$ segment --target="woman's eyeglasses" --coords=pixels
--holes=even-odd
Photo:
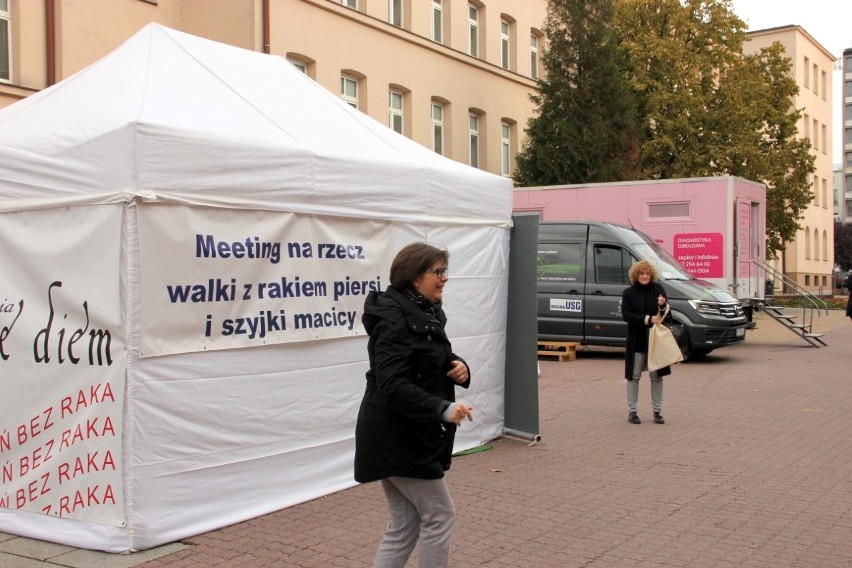
[[[431,268],[424,271],[424,272],[429,273],[433,273],[439,278],[448,277],[449,267],[443,268]]]

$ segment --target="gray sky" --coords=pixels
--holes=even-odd
[[[844,49],[852,48],[852,1],[848,0],[732,0],[734,12],[748,24],[749,30],[757,30],[788,25],[798,25],[802,27],[837,59],[841,58]],[[842,161],[842,72],[837,70],[832,73],[833,97],[833,125],[832,160],[835,165]]]

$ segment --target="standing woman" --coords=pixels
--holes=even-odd
[[[366,387],[357,419],[354,478],[361,483],[380,480],[387,500],[390,520],[375,558],[374,567],[404,567],[419,539],[419,566],[433,568],[448,567],[451,538],[455,519],[455,509],[443,474],[450,466],[455,431],[464,419],[472,420],[472,407],[455,401],[455,386],[469,387],[469,369],[464,360],[452,353],[450,342],[445,332],[446,317],[442,309],[443,290],[448,280],[448,252],[423,243],[412,243],[403,248],[392,261],[389,286],[385,292],[371,292],[366,299],[362,321],[369,336],[368,349],[370,367],[366,375]]]
[[[667,304],[667,297],[663,286],[657,282],[657,270],[651,263],[645,260],[640,260],[632,265],[629,271],[630,286],[624,290],[621,305],[622,316],[627,325],[627,339],[625,355],[625,377],[627,381],[627,400],[629,409],[628,422],[635,424],[642,424],[637,412],[640,377],[643,371],[647,370],[648,337],[650,327],[662,321],[661,311]],[[669,366],[650,373],[652,403],[655,423],[665,424],[661,411],[663,395],[663,386],[662,377],[672,373]]]

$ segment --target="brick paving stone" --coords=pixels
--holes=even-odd
[[[459,516],[453,542],[452,567],[570,568],[647,567],[731,568],[852,566],[852,435],[852,387],[847,378],[852,352],[852,326],[841,312],[832,312],[814,320],[815,331],[824,333],[829,347],[813,348],[760,312],[744,344],[715,351],[703,360],[678,365],[665,381],[664,426],[652,424],[648,376],[640,381],[640,425],[627,424],[622,350],[601,348],[582,348],[573,362],[542,361],[539,389],[541,442],[534,444],[510,438],[495,440],[490,451],[457,458],[447,477]],[[145,568],[280,566],[307,568],[369,566],[388,518],[379,484],[359,486],[239,524],[186,539],[193,547],[140,565]],[[416,551],[408,565],[416,566]]]

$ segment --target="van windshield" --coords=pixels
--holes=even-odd
[[[693,278],[666,250],[656,243],[651,243],[643,242],[634,244],[635,251],[643,258],[653,263],[659,272],[659,275],[662,280],[675,280],[684,281],[693,280]]]

